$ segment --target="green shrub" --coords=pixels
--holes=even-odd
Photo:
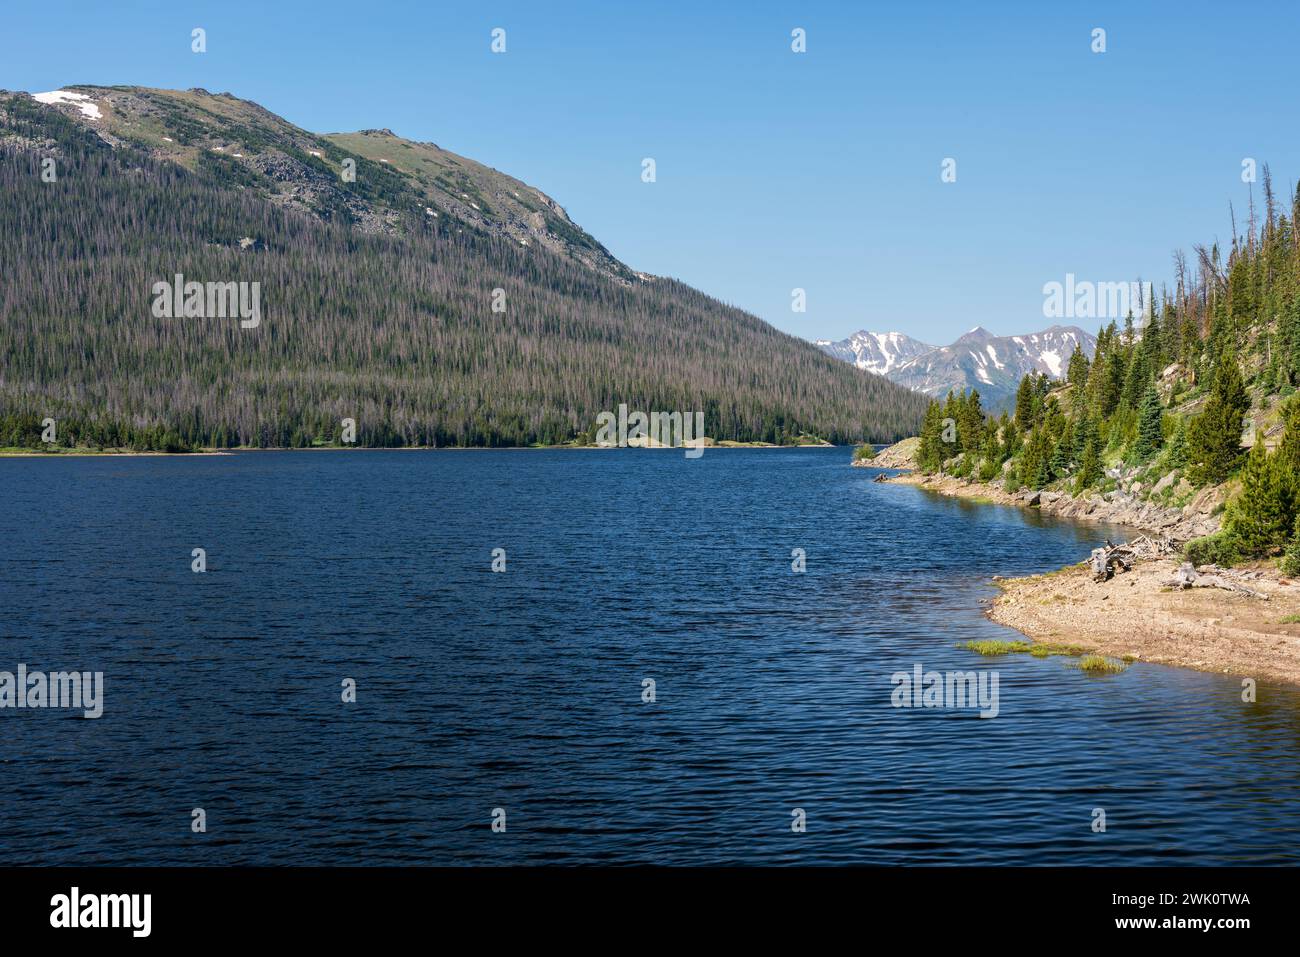
[[[1282,559],[1281,568],[1284,574],[1300,577],[1300,516],[1296,522],[1295,533]]]
[[[1213,564],[1225,567],[1230,566],[1241,559],[1241,554],[1238,542],[1227,532],[1222,530],[1212,535],[1202,537],[1188,542],[1184,548],[1185,559],[1197,566]]]

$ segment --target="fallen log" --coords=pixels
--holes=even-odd
[[[1181,565],[1174,577],[1163,583],[1167,587],[1183,589],[1205,587],[1214,587],[1267,601],[1270,597],[1266,594],[1247,587],[1218,574],[1199,574],[1193,565],[1189,562]]]

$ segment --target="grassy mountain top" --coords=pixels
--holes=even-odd
[[[172,161],[192,170],[207,168],[244,187],[257,189],[276,202],[330,219],[341,218],[362,231],[396,233],[406,213],[441,217],[456,225],[497,232],[525,245],[534,244],[572,256],[591,267],[631,282],[636,276],[569,218],[561,206],[540,190],[475,161],[428,144],[406,140],[385,129],[323,135],[303,130],[255,103],[226,93],[214,94],[202,89],[168,90],[127,86],[73,86],[64,89],[88,99],[51,105],[112,142],[146,149],[154,158]],[[347,162],[355,163],[355,181],[345,183],[342,173]],[[88,116],[82,105],[95,105],[101,116]]]
[[[498,171],[445,150],[435,144],[413,142],[399,137],[387,130],[368,130],[355,133],[330,134],[327,139],[347,155],[362,157],[376,164],[385,164],[408,180],[426,204],[426,215],[433,212],[478,226],[495,228],[522,245],[539,244],[552,251],[563,252],[589,266],[626,280],[637,279],[634,273],[614,258],[599,242],[571,221],[563,208],[546,194]]]

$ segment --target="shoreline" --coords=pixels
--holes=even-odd
[[[79,447],[52,450],[13,448],[0,449],[0,458],[111,457],[155,456],[181,458],[205,456],[221,456],[245,453],[286,452],[474,452],[581,450],[610,451],[634,447],[610,447],[594,445],[551,445],[546,446],[347,446],[277,447],[235,447],[224,449],[206,448],[182,452],[171,452],[156,450],[106,449],[98,450]],[[826,449],[847,448],[853,446],[839,446],[829,443],[811,443],[784,445],[724,441],[703,447],[709,451],[748,449]],[[645,448],[635,447],[635,451],[689,451],[689,446],[650,446]]]
[[[991,582],[999,591],[984,607],[985,616],[1039,644],[1067,645],[1112,659],[1140,661],[1300,686],[1300,582],[1282,576],[1271,563],[1260,562],[1222,573],[1268,596],[1268,600],[1214,588],[1177,589],[1168,585],[1183,560],[1178,556],[1145,560],[1103,582],[1094,582],[1088,556],[1080,555],[1081,562],[1052,571],[1015,578],[993,577]],[[1094,494],[1080,500],[1061,493],[1031,492],[1008,493],[1001,487],[972,480],[922,475],[909,468],[907,439],[859,465],[901,471],[878,479],[886,484],[910,485],[937,494],[997,505],[1031,508],[1075,521],[1114,524],[1181,542],[1218,529],[1215,495],[1199,495],[1182,509],[1167,509],[1148,503],[1110,500]]]
[[[1269,595],[1268,601],[1212,588],[1176,590],[1165,585],[1180,566],[1178,558],[1143,561],[1103,583],[1094,582],[1088,562],[1033,576],[993,580],[999,592],[984,610],[990,620],[1012,628],[1036,642],[1067,644],[1104,656],[1300,685],[1300,585],[1267,573],[1247,581],[1249,587]]]

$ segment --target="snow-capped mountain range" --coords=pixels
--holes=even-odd
[[[860,331],[841,341],[816,340],[814,344],[830,355],[851,363],[864,370],[882,375],[887,375],[910,360],[933,350],[937,347],[922,342],[899,332],[878,333],[866,331]]]
[[[1091,359],[1095,352],[1096,338],[1077,326],[1054,326],[1036,333],[1000,337],[979,326],[971,330],[950,345],[935,348],[899,332],[881,333],[862,331],[840,341],[818,340],[814,343],[826,353],[931,396],[944,397],[949,390],[978,390],[986,408],[995,409],[1009,405],[1024,374],[1041,372],[1055,379],[1063,378],[1076,345]]]

